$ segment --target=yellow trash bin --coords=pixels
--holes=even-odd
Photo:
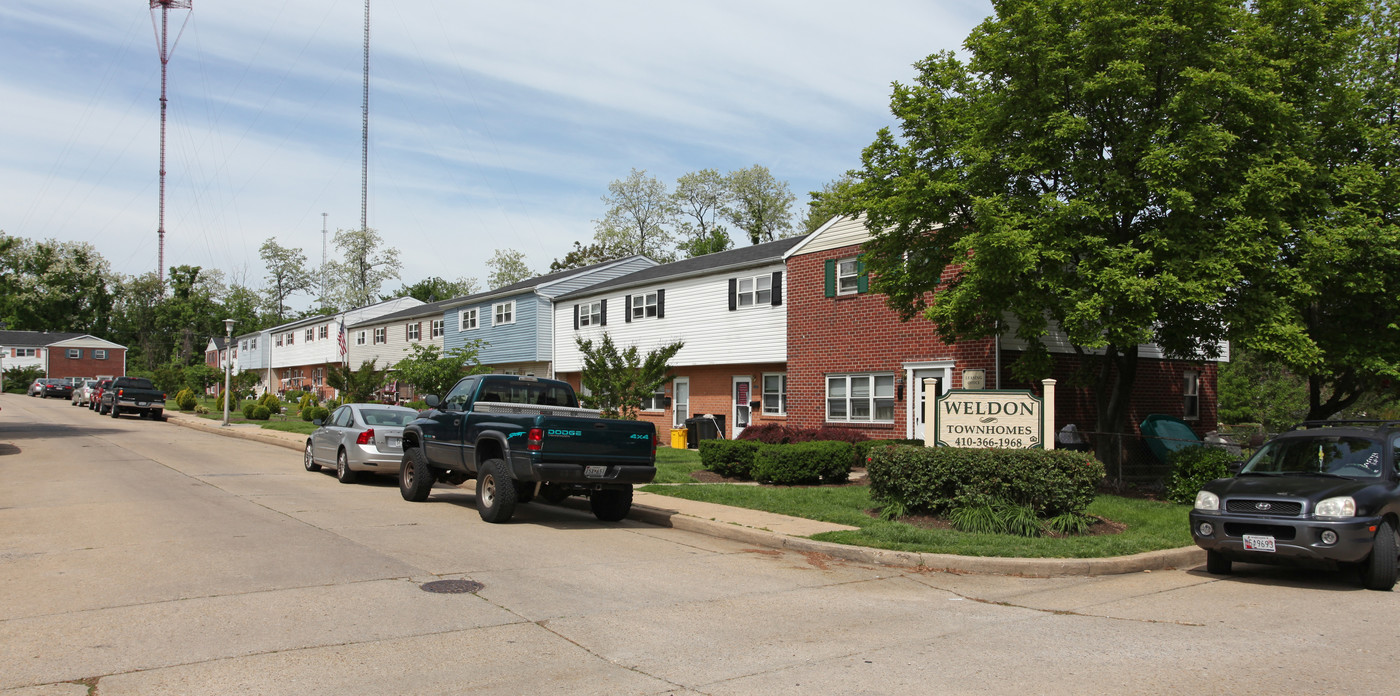
[[[683,428],[671,430],[671,447],[677,449],[683,449],[687,448],[687,429]]]

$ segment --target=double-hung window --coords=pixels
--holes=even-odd
[[[631,310],[631,319],[635,320],[650,317],[658,317],[658,293],[652,292],[650,293],[630,296]]]
[[[1199,373],[1189,371],[1184,373],[1183,396],[1183,420],[1199,420],[1199,391],[1200,377]]]
[[[579,327],[600,325],[602,320],[602,305],[601,301],[596,301],[592,302],[579,304]]]
[[[82,349],[70,349],[72,348],[66,350],[66,357],[69,359],[81,359],[82,355]]]
[[[767,415],[784,415],[786,411],[786,389],[787,375],[783,373],[763,374],[763,388],[762,399],[763,413]]]
[[[647,398],[644,398],[641,403],[641,410],[648,411],[662,411],[666,408],[665,401],[665,393],[663,387],[658,387],[656,391]]]
[[[767,274],[750,278],[742,278],[738,280],[736,300],[738,306],[743,307],[759,305],[769,305],[772,301],[772,276]]]
[[[324,325],[318,328],[318,339],[327,339],[329,334],[329,325]]]
[[[894,422],[894,378],[892,374],[856,374],[852,375],[827,375],[827,422]]]
[[[282,334],[275,335],[274,347],[279,347],[283,346],[284,338]]]
[[[295,332],[288,332],[285,337],[285,345],[293,345],[295,340]]]
[[[837,293],[842,295],[858,293],[859,288],[860,266],[857,258],[840,259],[837,263]]]
[[[440,320],[433,320],[431,326],[431,337],[436,338],[444,335],[444,321],[439,319]]]
[[[501,303],[497,303],[493,305],[493,326],[508,324],[513,324],[515,321],[515,301],[508,301]]]
[[[97,360],[107,360],[107,351],[104,349],[95,349],[93,352],[93,358]]]
[[[387,332],[386,328],[381,327],[374,329],[374,345],[383,344],[387,342],[386,337]]]
[[[12,357],[37,357],[37,348],[13,348]]]
[[[459,310],[459,330],[464,331],[474,330],[478,328],[479,324],[478,308]]]
[[[421,324],[416,322],[406,325],[406,339],[415,341],[421,339]]]
[[[355,345],[362,346],[366,344],[367,331],[363,330],[357,331]]]

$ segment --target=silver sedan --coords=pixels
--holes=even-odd
[[[353,403],[340,406],[311,435],[306,442],[304,454],[304,466],[309,471],[317,471],[323,466],[334,466],[339,482],[352,484],[358,472],[396,474],[403,455],[402,436],[404,426],[417,417],[418,411],[405,407],[367,403]]]
[[[81,405],[85,406],[90,404],[92,396],[98,382],[96,379],[86,380],[74,387],[71,404],[75,406]]]

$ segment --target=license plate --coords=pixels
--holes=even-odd
[[[1243,535],[1243,546],[1244,550],[1267,552],[1276,552],[1275,538],[1271,536],[1253,535]]]
[[[137,406],[142,407],[144,407],[149,406],[149,402],[137,402]]]
[[[585,466],[585,477],[598,478],[606,476],[607,466]]]
[[[386,443],[387,447],[392,448],[401,448],[401,438],[397,437],[386,437]]]

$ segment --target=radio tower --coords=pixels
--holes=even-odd
[[[159,243],[158,260],[158,278],[163,285],[164,273],[164,239],[165,181],[166,171],[165,166],[167,103],[167,66],[174,46],[167,41],[168,31],[168,14],[171,9],[191,10],[192,0],[150,0],[149,4],[152,14],[153,28],[155,24],[155,10],[160,7],[160,23],[156,30],[159,55],[161,66],[160,125],[159,194],[159,207],[158,230]],[[174,43],[178,43],[178,33]],[[182,23],[181,34],[184,26]]]
[[[364,23],[364,47],[363,70],[364,74],[362,112],[362,172],[361,231],[367,230],[367,193],[368,159],[369,106],[370,86],[369,78],[370,60],[370,0],[365,0]]]

